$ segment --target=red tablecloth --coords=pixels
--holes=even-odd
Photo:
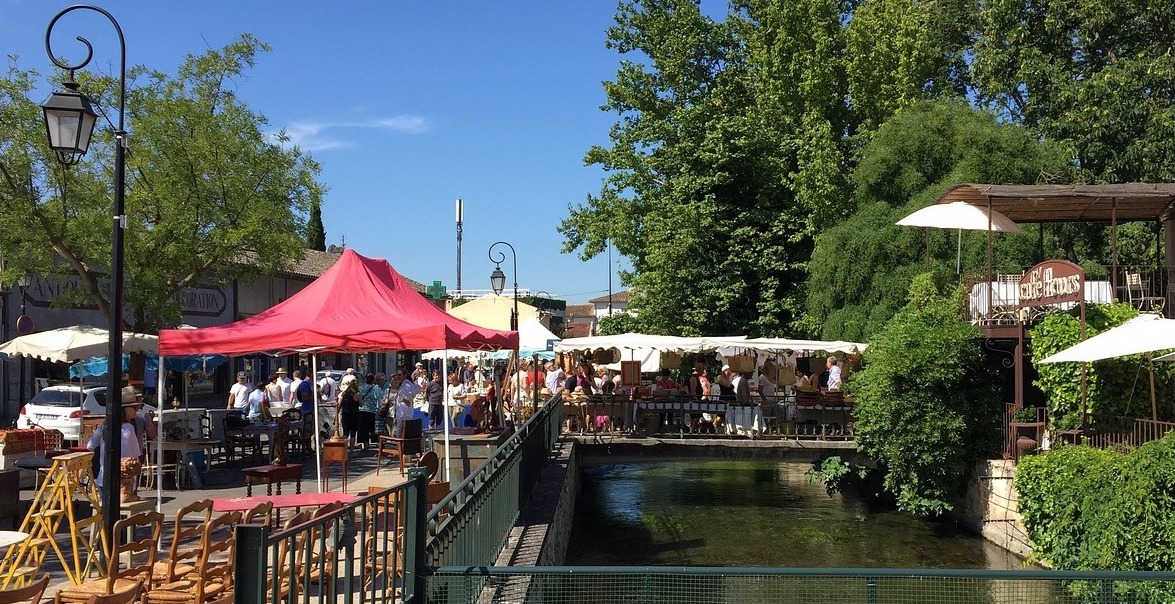
[[[332,492],[324,493],[310,493],[230,498],[219,498],[213,499],[213,510],[222,512],[241,511],[246,511],[263,502],[271,502],[275,509],[298,507],[317,507],[336,502],[350,503],[357,499],[356,495]]]

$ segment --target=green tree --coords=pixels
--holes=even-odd
[[[988,0],[979,11],[980,34],[974,48],[974,75],[981,100],[999,108],[1010,118],[1035,129],[1047,137],[1072,144],[1085,180],[1097,182],[1170,181],[1175,178],[1175,83],[1175,4],[1164,2],[1106,2],[1102,0],[1074,0],[1056,3],[1026,3],[1021,0]]]
[[[321,199],[323,189],[315,180],[319,166],[296,148],[287,148],[284,134],[274,143],[263,131],[267,120],[243,104],[230,87],[267,47],[248,34],[222,49],[187,57],[175,77],[139,66],[130,70],[127,95],[128,125],[132,132],[127,166],[126,301],[128,327],[150,332],[180,322],[179,293],[195,284],[221,284],[236,278],[246,279],[277,271],[302,254],[305,213]],[[58,278],[77,277],[81,286],[65,289],[57,304],[95,304],[109,317],[109,293],[104,276],[110,263],[111,134],[100,127],[87,158],[70,170],[61,169],[47,151],[37,105],[28,98],[38,74],[11,66],[0,84],[0,121],[5,127],[0,152],[0,249],[9,250],[9,275],[29,273]],[[82,75],[81,88],[103,107],[116,107],[117,84],[109,78]]]
[[[322,220],[321,205],[320,201],[315,200],[310,206],[309,218],[307,222],[306,247],[313,250],[326,251],[326,234]]]
[[[989,112],[970,108],[961,101],[937,100],[914,103],[887,121],[864,147],[851,177],[860,210],[842,223],[827,229],[818,237],[812,256],[807,308],[813,332],[830,339],[868,340],[904,305],[908,284],[913,275],[926,270],[926,245],[931,241],[935,270],[944,275],[955,275],[957,233],[895,226],[897,220],[935,201],[949,186],[966,182],[1031,183],[1066,174],[1066,155],[1060,147],[1037,140],[1030,132],[1013,124],[999,124]],[[1030,235],[996,235],[996,266],[1027,266],[1036,262],[1039,226],[1029,227]],[[977,267],[986,265],[986,233],[962,233],[965,242],[963,267]],[[1048,252],[1054,249],[1051,237]]]
[[[597,335],[615,335],[627,333],[636,333],[647,332],[642,327],[637,316],[627,312],[621,312],[600,318],[597,327]]]
[[[858,397],[855,430],[858,449],[877,461],[885,471],[884,488],[895,495],[900,509],[917,514],[939,514],[952,508],[951,501],[962,491],[975,462],[996,451],[995,420],[999,417],[997,383],[981,352],[978,329],[966,322],[959,312],[961,289],[947,289],[927,273],[915,277],[910,287],[908,304],[874,337],[864,355],[864,370],[850,376],[848,386]]]

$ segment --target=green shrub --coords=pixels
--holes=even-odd
[[[1017,469],[1015,485],[1019,493],[1019,510],[1028,533],[1036,547],[1035,555],[1047,560],[1058,570],[1115,570],[1168,571],[1175,566],[1175,432],[1159,440],[1148,443],[1129,453],[1121,453],[1082,446],[1067,446],[1039,455],[1022,458]]]
[[[997,380],[986,364],[980,346],[978,330],[964,320],[960,308],[963,291],[954,287],[946,294],[929,273],[914,278],[907,304],[872,340],[864,356],[864,368],[850,378],[849,387],[858,397],[855,429],[858,448],[878,462],[885,471],[884,488],[895,496],[899,509],[922,515],[938,514],[951,509],[951,500],[961,493],[976,461],[996,452],[996,422],[999,417]]]

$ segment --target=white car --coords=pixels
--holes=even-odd
[[[106,386],[88,387],[83,391],[77,385],[58,385],[44,388],[21,408],[17,420],[17,428],[32,428],[55,429],[61,432],[65,441],[77,442],[81,432],[83,416],[105,417]],[[145,406],[146,410],[153,411],[155,407]]]

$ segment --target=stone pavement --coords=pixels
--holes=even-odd
[[[211,464],[205,474],[203,489],[175,490],[170,477],[165,478],[160,509],[166,519],[160,539],[162,560],[170,546],[174,524],[174,512],[184,506],[200,499],[234,498],[247,496],[242,469],[265,464],[261,456]],[[350,451],[347,492],[354,494],[365,494],[369,486],[393,486],[405,482],[407,477],[400,474],[397,460],[384,457],[380,472],[376,473],[374,444],[368,450],[356,449]],[[50,549],[41,570],[51,573],[51,581],[44,600],[51,603],[53,594],[68,584],[64,571],[55,553]],[[315,456],[311,454],[302,457],[295,455],[287,463],[303,464],[302,493],[319,492],[316,477]],[[328,475],[325,465],[322,472],[329,476],[330,491],[341,492],[341,467],[333,464]],[[67,529],[64,525],[58,532],[58,542],[66,556],[70,555]],[[26,506],[35,493],[31,488],[21,491],[22,504]],[[155,502],[156,490],[140,490],[140,497]],[[296,487],[291,481],[282,484],[282,494],[293,494]],[[265,485],[254,485],[253,492],[255,496],[265,494]]]

